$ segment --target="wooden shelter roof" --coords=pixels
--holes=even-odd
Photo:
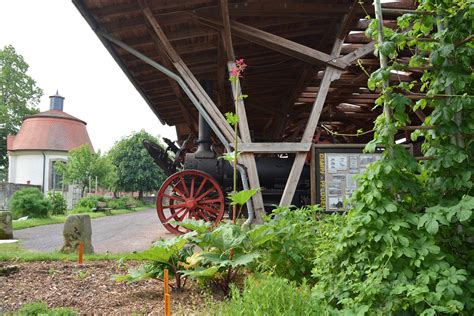
[[[348,55],[360,48],[370,48],[371,42],[363,33],[368,25],[367,15],[373,12],[371,1],[337,0],[228,0],[228,7],[234,52],[237,58],[244,58],[248,67],[241,82],[243,93],[248,95],[245,104],[252,140],[256,142],[285,141],[300,141],[327,64],[333,60],[316,61],[296,44],[319,51],[330,57],[332,48],[337,38],[344,41],[339,57]],[[228,79],[225,49],[221,31],[223,22],[218,0],[148,0],[147,4],[173,47],[198,80],[206,79],[215,81],[213,99],[222,113],[233,110],[230,83]],[[367,75],[379,66],[378,58],[369,49],[367,54],[352,62],[332,84],[324,104],[319,122],[329,129],[343,133],[353,133],[359,129],[370,130],[381,109],[373,109],[378,94],[366,89]],[[162,122],[176,127],[179,139],[185,139],[189,133],[197,134],[198,112],[176,83],[157,70],[123,49],[100,37],[104,44],[157,116]],[[95,31],[109,34],[157,62],[175,71],[167,56],[156,44],[155,36],[143,12],[140,1],[130,0],[72,0]],[[395,27],[395,18],[405,9],[414,9],[414,0],[384,1],[384,24]],[[357,138],[338,137],[339,142],[364,142],[373,135],[368,134]],[[393,74],[393,80],[410,80],[411,74]],[[283,47],[274,44],[282,38],[292,41],[283,43]]]

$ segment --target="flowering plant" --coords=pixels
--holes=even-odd
[[[251,190],[244,190],[237,193],[237,162],[240,154],[238,151],[238,132],[239,124],[238,108],[241,101],[248,96],[240,93],[239,86],[239,78],[241,78],[243,73],[247,67],[247,65],[243,59],[239,59],[235,61],[235,65],[231,68],[229,80],[232,85],[232,90],[234,93],[234,99],[235,113],[229,112],[225,114],[228,123],[234,127],[234,152],[226,154],[225,159],[232,162],[233,166],[233,192],[228,196],[231,201],[232,209],[232,220],[234,224],[236,223],[237,213],[237,207],[239,204],[240,208],[255,194],[258,192],[258,188]]]

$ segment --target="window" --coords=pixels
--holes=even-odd
[[[50,165],[49,186],[49,190],[57,190],[62,191],[63,189],[63,176],[59,173],[57,171],[56,167],[58,164],[62,164],[66,163],[66,160],[59,159],[57,160],[50,160]],[[64,189],[68,189],[66,185]]]

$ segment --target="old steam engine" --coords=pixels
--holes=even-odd
[[[150,141],[145,140],[144,145],[156,163],[168,176],[158,191],[156,202],[157,213],[161,222],[168,231],[175,234],[187,233],[187,229],[179,225],[182,220],[189,218],[215,222],[223,219],[230,209],[226,194],[232,192],[233,178],[233,168],[229,162],[220,158],[212,148],[211,129],[203,117],[199,115],[199,132],[196,151],[191,153],[186,150],[187,146],[186,141],[178,147],[173,141],[163,138],[167,146],[165,149]],[[263,200],[267,211],[279,202],[294,159],[292,155],[277,155],[270,157],[256,157],[256,161]],[[292,204],[297,206],[309,204],[310,189],[309,168],[305,167],[293,199]],[[242,187],[242,176],[245,176],[244,166],[239,166],[239,178],[238,182]],[[210,86],[203,85],[209,94]],[[170,152],[174,153],[174,159],[170,158]],[[248,202],[247,206],[251,208]]]

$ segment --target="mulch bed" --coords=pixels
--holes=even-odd
[[[119,266],[116,261],[95,261],[85,263],[81,265],[71,262],[36,262],[22,263],[0,262],[0,267],[17,266],[18,270],[0,277],[0,313],[18,310],[23,304],[38,301],[44,301],[50,307],[70,307],[83,314],[132,314],[130,313],[163,315],[163,283],[158,280],[147,280],[135,283],[118,283],[112,279],[114,274],[125,274],[126,269]],[[206,304],[214,300],[209,293],[194,284],[190,284],[182,291],[172,290],[171,297],[172,315],[198,315],[206,313]]]

